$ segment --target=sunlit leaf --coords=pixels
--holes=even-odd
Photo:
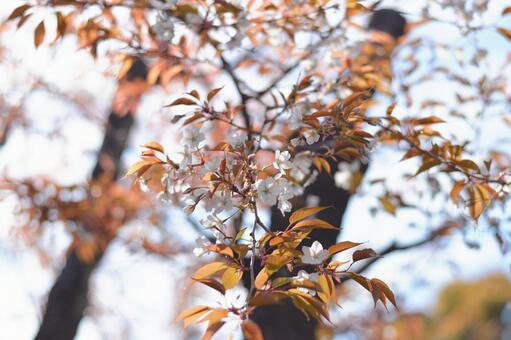
[[[450,197],[452,201],[452,202],[456,204],[458,201],[459,195],[460,193],[463,189],[465,185],[465,181],[457,181],[454,185],[450,193]]]
[[[313,229],[324,229],[335,230],[339,230],[339,228],[334,226],[327,222],[319,219],[312,219],[308,220],[303,220],[299,222],[294,226],[293,226],[292,230],[308,229],[312,230]]]
[[[255,279],[255,287],[258,289],[262,289],[268,280],[269,279],[269,275],[266,269],[267,268],[262,268],[260,272],[257,275]]]
[[[355,262],[366,259],[374,257],[378,256],[377,255],[377,254],[374,250],[370,248],[365,248],[367,249],[363,249],[355,251],[352,255],[352,261]]]
[[[361,243],[352,242],[348,241],[344,241],[333,245],[329,247],[328,251],[329,251],[330,256],[332,256],[343,251],[350,249],[357,246],[361,244]]]
[[[210,91],[207,96],[207,101],[209,102],[223,89],[223,85],[222,87],[216,88]]]
[[[226,269],[230,267],[229,266],[228,264],[224,262],[213,262],[205,265],[198,269],[193,276],[195,278],[199,279],[208,277]]]
[[[36,48],[38,48],[44,40],[46,31],[45,28],[44,21],[43,19],[37,26],[34,33],[34,44]]]
[[[184,98],[179,98],[173,101],[172,103],[165,106],[163,107],[168,107],[180,105],[197,105],[197,103],[195,100],[188,98],[186,98],[182,97]]]
[[[203,279],[192,278],[192,280],[199,282],[212,288],[216,290],[222,294],[223,295],[225,295],[226,291],[226,289],[223,285],[223,284],[216,280],[211,278],[201,278]]]
[[[233,267],[228,267],[225,271],[222,277],[222,281],[225,288],[226,290],[231,289],[237,286],[242,277],[243,272],[237,268]]]
[[[264,340],[262,332],[260,328],[254,321],[250,320],[244,320],[241,325],[242,330],[244,338],[247,340]]]
[[[289,224],[293,224],[308,217],[326,209],[330,207],[310,207],[308,208],[304,208],[297,210],[293,212],[289,219]]]

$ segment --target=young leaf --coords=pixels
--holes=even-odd
[[[458,201],[459,194],[464,187],[465,185],[465,181],[461,180],[463,181],[457,181],[454,185],[450,193],[450,197],[453,203],[456,204]]]
[[[199,279],[205,278],[225,270],[229,267],[227,263],[218,261],[220,262],[215,262],[209,263],[203,266],[197,270],[193,276],[194,278]]]
[[[255,287],[258,289],[262,289],[268,280],[269,279],[269,275],[267,270],[265,269],[267,268],[262,268],[260,272],[258,274],[255,279]]]
[[[12,20],[17,18],[18,17],[23,16],[26,11],[30,8],[31,8],[31,5],[25,4],[23,5],[18,7],[13,10],[7,19],[8,20]]]
[[[509,40],[511,40],[511,31],[505,28],[504,28],[500,27],[502,28],[497,28],[497,31],[503,35],[503,36]]]
[[[226,269],[222,277],[223,286],[228,290],[229,289],[236,287],[241,279],[242,275],[242,271],[237,268],[233,267],[228,267],[230,268]]]
[[[358,250],[353,253],[352,258],[353,262],[355,262],[369,258],[378,256],[377,255],[377,254],[374,250],[370,248],[365,248],[367,249]]]
[[[216,290],[222,294],[223,295],[225,295],[226,291],[226,288],[218,281],[214,279],[209,278],[205,278],[201,279],[192,278],[192,280],[199,282],[212,288]]]
[[[339,230],[339,228],[334,226],[327,222],[319,219],[311,219],[309,220],[303,220],[297,223],[292,229],[293,230],[305,229],[309,230],[316,229],[324,229],[335,230]]]
[[[244,338],[247,340],[264,340],[262,332],[258,325],[253,321],[248,319],[242,322],[241,326]]]
[[[34,33],[34,44],[36,48],[38,48],[44,40],[45,34],[45,29],[44,20],[37,25],[37,26]]]
[[[164,147],[159,143],[155,141],[152,141],[148,143],[143,145],[143,147],[156,151],[163,153],[164,151]]]
[[[328,249],[330,256],[332,256],[343,251],[350,249],[357,246],[361,244],[362,243],[358,243],[349,241],[344,241],[333,245]]]
[[[180,105],[197,105],[196,101],[193,100],[188,98],[179,98],[175,100],[172,103],[165,106],[163,107],[170,107]]]
[[[223,85],[222,87],[216,88],[210,91],[207,96],[207,101],[210,102],[218,93],[219,92],[223,89]]]
[[[206,306],[198,305],[200,306],[195,306],[190,308],[183,311],[176,317],[176,321],[180,321],[192,316],[198,313],[205,311],[211,310],[211,308],[207,306]]]
[[[293,224],[308,217],[326,209],[330,207],[310,207],[308,208],[304,208],[297,210],[293,212],[289,219],[289,224]]]
[[[376,278],[374,278],[370,280],[370,281],[373,287],[378,287],[383,293],[389,301],[393,304],[396,309],[398,309],[394,294],[387,284],[381,280]]]

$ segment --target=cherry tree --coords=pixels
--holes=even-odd
[[[509,122],[503,111],[509,104],[506,72],[493,76],[481,66],[491,52],[475,42],[470,45],[470,61],[464,55],[457,61],[461,70],[476,66],[481,72],[470,74],[419,57],[418,49],[431,50],[432,60],[449,47],[423,36],[413,37],[412,33],[446,19],[435,16],[439,8],[450,10],[457,21],[450,22],[466,40],[487,31],[509,41],[511,31],[499,22],[485,23],[488,1],[463,2],[445,1],[424,4],[419,19],[407,22],[405,13],[383,8],[380,1],[138,1],[55,0],[44,2],[26,2],[12,11],[7,24],[21,27],[42,11],[34,30],[34,47],[47,45],[47,27],[55,27],[53,47],[69,36],[75,36],[80,47],[89,51],[95,59],[112,53],[120,64],[118,89],[91,181],[82,188],[88,198],[78,202],[62,202],[59,195],[46,195],[59,213],[57,219],[80,222],[87,236],[77,236],[63,271],[51,290],[38,339],[72,339],[86,306],[89,276],[119,229],[153,197],[163,204],[180,208],[200,234],[190,254],[209,259],[189,279],[224,294],[243,283],[247,296],[229,305],[197,305],[183,310],[177,318],[187,327],[195,323],[207,323],[204,339],[209,339],[228,322],[239,323],[246,339],[313,339],[318,324],[331,323],[329,310],[339,304],[338,285],[353,280],[385,307],[398,306],[392,289],[381,279],[366,277],[363,273],[384,255],[429,244],[479,222],[489,224],[504,252],[508,244],[500,219],[484,212],[505,207],[511,183],[508,152],[495,147],[484,151],[478,144],[479,123],[486,112],[497,112],[498,119]],[[413,209],[434,221],[422,238],[408,244],[393,243],[377,252],[362,240],[344,240],[339,227],[351,196],[360,193],[361,184],[374,190],[378,204],[374,210],[394,215],[402,209]],[[121,170],[120,162],[141,96],[152,87],[175,88],[178,83],[186,89],[166,105],[173,115],[167,126],[178,132],[178,144],[166,145],[158,141],[147,141],[141,148],[140,160],[129,167],[125,175],[139,185],[128,190],[115,183]],[[365,184],[364,178],[376,149],[392,148],[401,153],[401,161],[415,162],[407,180],[427,186],[413,198],[378,177]],[[456,93],[457,107],[440,95],[420,96],[415,91],[437,75],[471,93]],[[29,182],[11,183],[14,193],[33,200],[40,190]],[[455,124],[458,119],[475,130],[472,140],[441,127]],[[480,102],[482,108],[475,118],[468,107],[464,112],[459,108],[470,102]],[[443,207],[432,212],[421,200],[440,199]],[[48,215],[30,216],[42,226]],[[403,70],[392,66],[396,58],[403,60]],[[502,8],[502,17],[511,12],[510,8]],[[69,291],[68,282],[77,282]]]

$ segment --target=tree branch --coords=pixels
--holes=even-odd
[[[396,252],[408,250],[420,247],[433,241],[439,237],[439,235],[433,232],[427,237],[423,239],[407,244],[400,245],[395,241],[385,248],[379,252],[378,251],[379,256],[370,259],[361,267],[357,271],[358,273],[362,273],[366,271],[374,264],[381,259],[386,255]],[[344,279],[343,282],[347,281],[351,278],[347,277],[349,278]]]

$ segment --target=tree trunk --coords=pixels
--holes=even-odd
[[[95,260],[89,263],[80,259],[76,251],[72,250],[63,269],[57,278],[49,294],[41,325],[35,339],[40,340],[70,340],[74,338],[88,302],[89,281],[92,273],[101,260],[103,253],[97,254]],[[92,181],[102,180],[107,181],[114,181],[119,177],[121,158],[122,154],[126,147],[131,129],[134,123],[134,110],[129,110],[125,113],[116,112],[116,105],[113,109],[108,118],[105,134],[101,148],[98,154],[98,159],[92,174]],[[117,93],[122,95],[123,86],[138,81],[145,80],[147,73],[146,65],[142,60],[136,60],[123,83],[120,83]]]

